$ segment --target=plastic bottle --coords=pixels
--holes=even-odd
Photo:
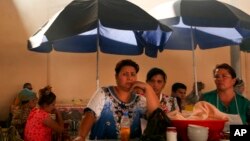
[[[128,112],[124,112],[122,118],[121,116],[120,131],[120,135],[121,141],[129,141],[130,135],[130,118],[129,120]]]
[[[176,127],[167,127],[167,131],[166,135],[167,141],[177,141],[177,134]]]

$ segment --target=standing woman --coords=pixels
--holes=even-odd
[[[141,135],[140,118],[146,114],[147,115],[151,113],[159,107],[159,101],[156,96],[151,86],[143,82],[137,81],[137,74],[139,70],[138,64],[133,61],[129,59],[118,61],[115,70],[115,74],[116,86],[111,86],[99,88],[95,93],[89,102],[85,111],[85,116],[81,123],[79,132],[79,136],[74,141],[85,141],[90,131],[89,139],[93,140],[97,139],[98,140],[120,139],[120,128],[121,118],[124,113],[128,113],[130,121],[130,138],[139,138]],[[143,89],[145,97],[141,95],[135,94],[133,89],[137,87]]]
[[[247,124],[248,121],[249,123],[250,117],[250,112],[249,108],[250,108],[249,100],[245,98],[234,90],[234,86],[236,81],[236,74],[233,68],[229,65],[225,63],[218,65],[214,69],[213,73],[214,77],[214,81],[216,85],[216,90],[206,93],[202,96],[201,100],[204,100],[212,104],[218,108],[221,111],[228,114],[229,118],[233,119],[229,122],[236,124],[241,124],[239,123]]]
[[[30,113],[25,127],[24,136],[24,140],[27,141],[51,141],[52,139],[52,131],[60,132],[60,133],[64,131],[63,124],[63,120],[60,112],[56,110],[55,106],[56,100],[56,96],[53,92],[49,91],[49,93],[46,88],[40,90],[40,96],[38,102],[39,107],[38,108],[34,108]],[[55,114],[56,115],[56,119],[52,119],[51,114]]]

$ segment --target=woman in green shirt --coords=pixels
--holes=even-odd
[[[215,79],[214,81],[216,85],[216,90],[211,91],[202,95],[201,100],[207,101],[215,106],[221,111],[225,113],[235,115],[239,115],[239,120],[241,120],[243,124],[245,124],[250,123],[250,104],[249,100],[234,91],[234,85],[236,81],[236,74],[234,69],[229,65],[225,63],[222,64],[218,65],[217,65],[213,71],[213,74]]]

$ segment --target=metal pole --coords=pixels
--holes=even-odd
[[[50,85],[50,66],[51,64],[50,59],[50,55],[48,52],[46,56],[47,60],[47,85]]]
[[[231,63],[231,65],[234,69],[237,75],[237,77],[242,78],[241,67],[240,51],[240,49],[239,45],[232,45],[230,49]],[[237,4],[235,0],[230,0],[232,5],[236,5]]]
[[[192,52],[193,66],[194,81],[195,87],[195,93],[199,99],[198,89],[197,82],[197,72],[196,68],[197,70],[196,65],[196,59],[195,52],[194,37],[193,32],[193,28],[191,25],[191,38]]]
[[[231,62],[231,66],[235,69],[237,76],[237,77],[242,78],[241,68],[241,64],[240,51],[240,47],[237,45],[233,45],[235,46],[231,46],[230,50]]]
[[[96,47],[97,47],[96,62],[96,89],[98,89],[100,87],[99,84],[100,86],[99,81],[99,24],[100,24],[98,21],[97,30],[97,42]]]

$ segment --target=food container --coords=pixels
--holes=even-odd
[[[219,141],[221,136],[221,134],[223,130],[226,120],[172,120],[172,126],[176,127],[178,134],[178,138],[181,138],[182,141],[189,141],[188,139],[187,132],[187,128],[189,124],[204,126],[209,128],[209,130],[208,141]]]

